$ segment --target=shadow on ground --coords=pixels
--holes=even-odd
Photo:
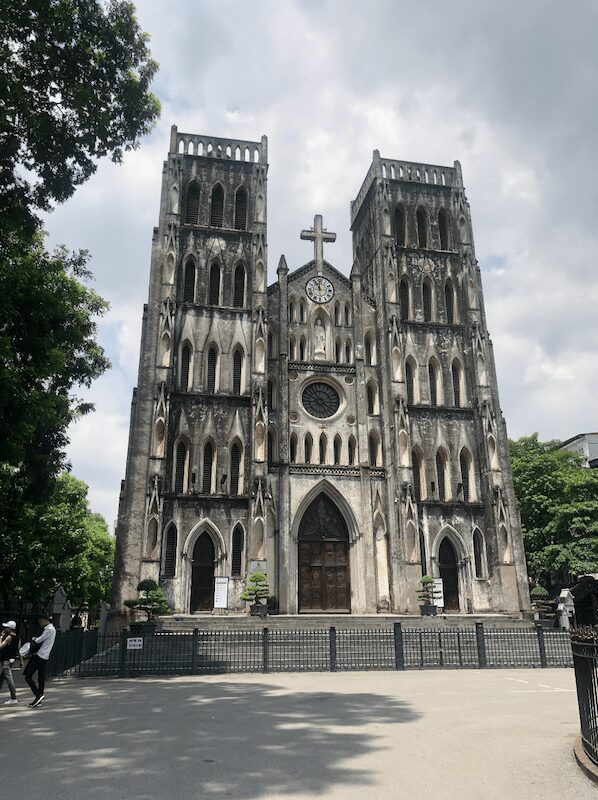
[[[334,691],[295,692],[264,682],[205,682],[197,678],[87,681],[73,679],[50,683],[47,703],[38,710],[26,710],[21,706],[1,716],[3,758],[15,768],[2,779],[6,796],[22,796],[26,784],[28,797],[69,799],[119,797],[129,800],[208,798],[258,798],[288,794],[304,796],[325,794],[332,786],[369,786],[375,774],[351,766],[351,759],[376,749],[381,759],[388,757],[384,726],[411,722],[419,716],[402,700],[374,693],[346,694]],[[366,734],[359,729],[365,725],[377,727]],[[25,690],[19,694],[24,704]]]

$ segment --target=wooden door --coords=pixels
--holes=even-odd
[[[440,576],[443,580],[444,602],[444,606],[445,610],[454,611],[460,611],[459,594],[459,583],[457,559],[454,547],[447,537],[442,542],[439,551],[439,568]]]
[[[348,543],[333,541],[319,542],[299,542],[299,610],[303,612],[350,612],[350,581],[348,559]]]
[[[213,607],[214,585],[215,553],[213,542],[209,534],[203,533],[196,542],[193,553],[190,609],[191,613],[198,611],[211,611]]]

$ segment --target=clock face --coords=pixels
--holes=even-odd
[[[320,276],[315,276],[309,280],[306,286],[306,292],[308,297],[313,301],[320,304],[328,302],[331,300],[334,294],[334,288],[329,280]]]

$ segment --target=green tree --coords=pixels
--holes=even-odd
[[[122,159],[123,152],[137,147],[141,136],[150,131],[159,114],[159,102],[148,89],[158,65],[152,60],[148,47],[148,35],[140,30],[132,3],[115,0],[21,0],[2,4],[0,11],[0,179],[0,217],[3,230],[34,224],[35,210],[48,208],[52,201],[64,201],[96,170],[98,158],[108,155],[117,163]]]
[[[539,442],[537,433],[510,443],[510,448],[515,490],[520,505],[526,554],[530,576],[547,585],[553,581],[560,582],[571,576],[598,571],[598,471],[582,467],[580,457],[571,452],[559,449],[560,441]]]

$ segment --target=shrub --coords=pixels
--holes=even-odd
[[[249,602],[260,605],[263,599],[267,599],[269,594],[269,588],[266,575],[262,572],[256,571],[250,575],[240,599]]]
[[[536,586],[531,589],[530,596],[532,600],[547,600],[550,596],[549,592],[541,586]]]
[[[138,583],[137,588],[140,593],[140,597],[135,599],[128,599],[124,601],[124,605],[133,610],[144,611],[147,615],[147,622],[154,621],[158,616],[170,613],[170,609],[163,591],[156,582],[155,580],[147,578]]]

